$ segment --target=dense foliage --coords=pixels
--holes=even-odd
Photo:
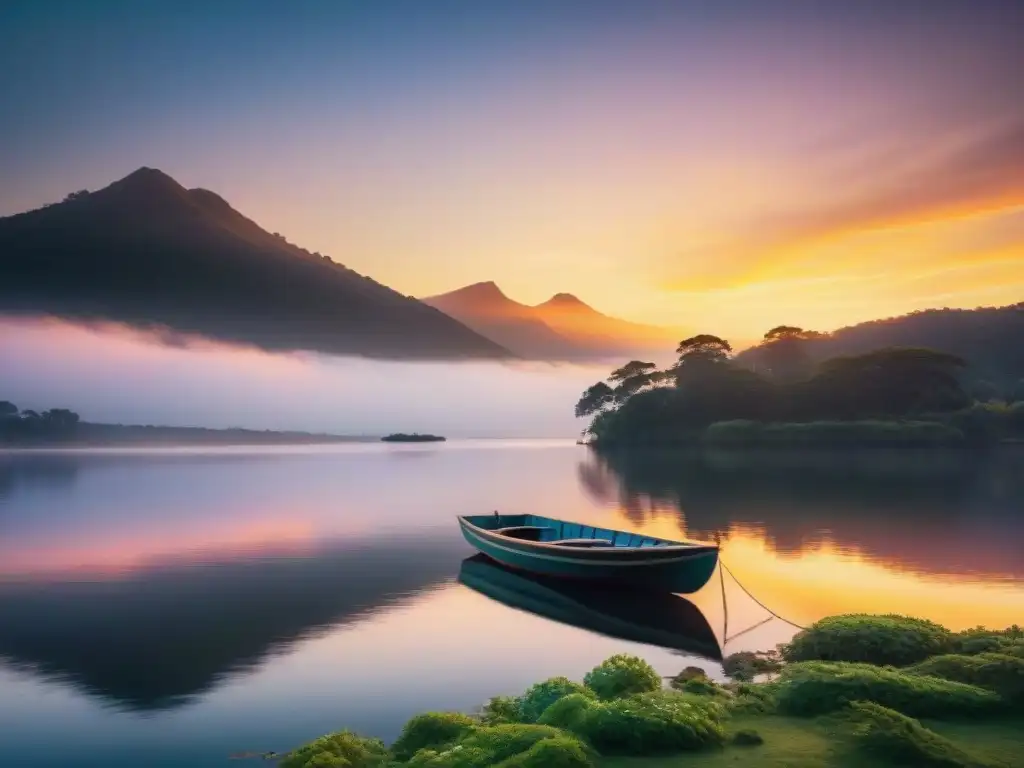
[[[497,763],[527,750],[542,740],[558,738],[565,735],[557,729],[549,726],[530,724],[504,724],[506,725],[486,726],[477,729],[471,734],[459,742],[465,749],[479,749],[487,753],[492,763]]]
[[[518,697],[510,696],[497,696],[491,698],[483,707],[480,715],[483,723],[491,725],[519,722],[520,718],[520,701]]]
[[[57,408],[41,412],[27,409],[22,411],[10,401],[0,401],[0,444],[7,442],[30,443],[34,441],[44,441],[70,439],[76,434],[80,419],[78,414],[67,409]]]
[[[700,749],[724,743],[725,736],[721,721],[724,714],[723,708],[708,698],[667,691],[654,691],[606,701],[588,698],[577,694],[560,700],[544,714],[542,721],[580,735],[602,754],[650,755]]]
[[[688,667],[670,682],[676,690],[663,689],[647,663],[623,654],[604,661],[587,676],[597,689],[555,677],[532,686],[520,696],[493,698],[479,716],[432,712],[411,718],[389,751],[381,742],[344,731],[319,738],[283,757],[281,768],[594,768],[606,757],[644,757],[725,748],[725,760],[741,760],[739,751],[768,744],[748,754],[750,760],[777,760],[780,748],[793,757],[805,749],[828,752],[827,759],[853,757],[859,749],[869,764],[931,766],[938,768],[994,768],[1001,755],[1015,748],[1015,738],[985,744],[983,758],[949,740],[972,719],[983,719],[991,729],[993,715],[999,715],[1007,732],[1018,730],[1019,711],[1010,706],[1021,701],[1024,660],[1024,631],[1015,626],[1002,631],[977,629],[954,633],[931,623],[894,616],[844,616],[818,622],[785,650],[790,655],[827,647],[847,655],[858,642],[867,649],[860,656],[878,659],[929,651],[927,659],[906,667],[835,661],[791,661],[782,665],[776,653],[737,654],[731,665],[742,668],[766,662],[782,671],[769,683],[730,682],[719,686],[698,667]],[[924,727],[915,716],[948,721],[934,725],[946,736]],[[896,651],[883,652],[886,642],[892,642]],[[807,733],[808,741],[787,746]],[[828,732],[825,741],[811,731]],[[707,756],[719,765],[719,753]]]
[[[1008,702],[1017,705],[1024,704],[1024,658],[1000,653],[987,652],[974,655],[953,654],[936,656],[907,669],[911,672],[969,684],[997,692]]]
[[[416,716],[406,723],[399,738],[392,746],[392,752],[400,759],[407,759],[423,748],[439,748],[450,744],[469,732],[476,726],[476,722],[466,714],[451,712],[429,712]]]
[[[984,768],[989,764],[972,756],[947,739],[926,728],[918,721],[891,709],[869,702],[851,702],[852,716],[858,724],[855,734],[862,746],[880,757],[923,768]]]
[[[384,744],[378,739],[366,738],[348,731],[342,731],[321,737],[297,749],[284,757],[280,764],[280,768],[378,768],[386,765],[388,760],[388,752]]]
[[[787,665],[775,684],[775,699],[781,712],[794,715],[813,716],[838,711],[851,701],[870,701],[914,717],[936,717],[964,716],[995,711],[1004,706],[1002,699],[995,693],[978,687],[934,677],[921,676],[894,668],[842,662],[800,662]]]
[[[637,657],[626,654],[618,654],[607,659],[588,673],[584,679],[585,685],[602,699],[608,699],[659,690],[662,685],[660,676],[647,662]]]
[[[524,752],[517,754],[498,764],[497,768],[590,768],[592,763],[583,744],[577,739],[566,736],[562,736],[538,741]]]
[[[1024,335],[1024,303],[1001,307],[981,307],[973,309],[932,309],[914,312],[907,315],[862,323],[825,334],[797,334],[796,344],[778,344],[779,339],[766,337],[764,342],[739,354],[736,359],[740,364],[777,375],[798,376],[821,361],[841,355],[856,355],[887,347],[922,347],[935,349],[964,358],[969,364],[966,380],[967,391],[977,399],[1024,400],[1024,345],[1019,344]]]
[[[894,615],[862,615],[852,614],[824,618],[797,634],[782,651],[784,658],[790,662],[816,660],[846,662],[860,662],[879,665],[905,666],[919,662],[931,656],[951,649],[954,639],[953,634],[940,625],[926,620]]]
[[[521,721],[529,723],[536,722],[543,712],[552,704],[562,698],[571,694],[593,695],[587,687],[563,677],[555,677],[531,686],[518,700],[518,716]]]
[[[937,445],[988,441],[1024,435],[1024,404],[987,403],[980,410],[972,405],[976,396],[968,386],[967,362],[963,357],[926,348],[888,347],[813,361],[804,347],[821,342],[824,336],[784,325],[767,332],[761,356],[733,358],[729,342],[706,333],[681,341],[677,350],[678,360],[662,371],[652,363],[634,360],[612,372],[606,381],[596,383],[585,391],[574,409],[578,417],[592,416],[587,432],[595,443],[608,445],[685,444],[704,439],[714,444],[742,444]],[[1014,389],[1007,400],[1024,394]]]

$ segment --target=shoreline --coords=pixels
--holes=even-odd
[[[412,717],[392,744],[345,729],[326,734],[284,753],[245,751],[231,757],[275,760],[283,768],[349,765],[361,768],[476,768],[487,765],[515,768],[662,768],[799,765],[808,768],[841,765],[851,768],[912,765],[939,768],[1011,768],[1024,752],[1024,630],[1015,625],[1006,629],[953,631],[932,622],[896,615],[850,614],[825,618],[800,631],[791,641],[770,652],[739,652],[722,660],[726,683],[713,681],[702,667],[688,666],[675,675],[661,675],[641,657],[620,653],[605,660],[579,681],[557,676],[537,683],[518,696],[497,695],[471,712],[427,711]]]

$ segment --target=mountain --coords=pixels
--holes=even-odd
[[[532,308],[509,299],[494,282],[486,282],[472,285],[444,294],[423,299],[424,303],[434,307],[502,346],[524,357],[542,360],[573,360],[586,356],[571,340],[561,335],[535,315]]]
[[[813,362],[840,355],[858,354],[885,347],[925,347],[963,357],[969,364],[968,376],[971,380],[989,382],[1000,392],[1018,391],[1024,384],[1024,302],[1015,305],[969,309],[930,309],[901,316],[871,321],[839,329],[803,343]],[[737,355],[738,362],[754,367],[764,365],[764,345],[758,345]]]
[[[260,228],[212,191],[186,188],[158,169],[143,168],[97,192],[72,194],[62,203],[0,219],[0,312],[109,320],[141,327],[157,327],[275,350],[304,350],[369,357],[410,359],[509,358],[510,352],[443,313]]]
[[[624,357],[671,354],[680,337],[678,330],[634,323],[604,315],[569,293],[558,293],[543,303],[533,306],[520,303],[508,298],[494,282],[481,282],[447,293],[424,298],[423,302],[437,308],[471,328],[523,357],[531,359],[565,361],[617,361]]]

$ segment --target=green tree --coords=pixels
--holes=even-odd
[[[732,351],[732,346],[725,339],[709,334],[700,334],[681,341],[677,347],[676,352],[679,357],[677,366],[713,363],[723,363],[728,361]]]
[[[966,361],[957,356],[929,349],[913,348],[885,348],[861,355],[839,357],[824,361],[819,367],[819,372],[798,395],[817,416],[845,419],[868,418],[879,416],[904,416],[921,412],[937,412],[957,410],[968,406],[969,399],[960,383],[959,374],[967,365]]]
[[[0,418],[9,418],[17,416],[19,410],[15,404],[9,401],[0,401]]]
[[[79,422],[80,418],[78,414],[70,410],[58,408],[46,411],[41,415],[41,419],[49,426],[58,431],[68,431],[73,429]]]
[[[709,375],[728,367],[732,350],[731,345],[725,340],[711,334],[701,334],[681,341],[676,350],[678,357],[677,361],[670,371],[677,387],[695,384],[704,385],[710,381]]]
[[[606,382],[598,382],[587,389],[580,398],[575,407],[575,416],[579,418],[598,414],[615,403],[615,392]]]
[[[811,357],[807,348],[807,341],[817,338],[822,334],[795,326],[780,325],[768,331],[764,336],[760,351],[769,375],[778,382],[792,382],[809,377],[812,369]]]
[[[623,403],[637,393],[663,382],[666,378],[666,373],[658,370],[654,363],[634,360],[612,372],[607,380],[618,385],[614,389],[616,403]]]

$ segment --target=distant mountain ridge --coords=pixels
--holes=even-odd
[[[423,302],[435,307],[524,358],[554,361],[582,361],[615,360],[629,356],[671,352],[681,337],[678,330],[630,322],[605,315],[569,293],[558,293],[539,305],[528,305],[512,300],[492,280],[473,284],[447,293],[423,298]]]
[[[514,356],[506,349],[441,312],[260,228],[213,191],[186,188],[158,169],[143,168],[93,193],[75,193],[63,202],[0,219],[0,312],[59,316],[74,319],[104,319],[140,327],[156,327],[275,350],[305,350],[335,354],[402,359],[506,359]]]
[[[900,316],[870,321],[842,328],[803,343],[814,363],[834,356],[860,354],[886,347],[924,347],[960,356],[970,363],[970,378],[989,382],[1002,392],[1016,391],[1024,385],[1024,301],[1015,305],[969,309],[929,309]],[[757,367],[765,364],[764,345],[757,345],[738,354],[736,360],[742,364]]]

